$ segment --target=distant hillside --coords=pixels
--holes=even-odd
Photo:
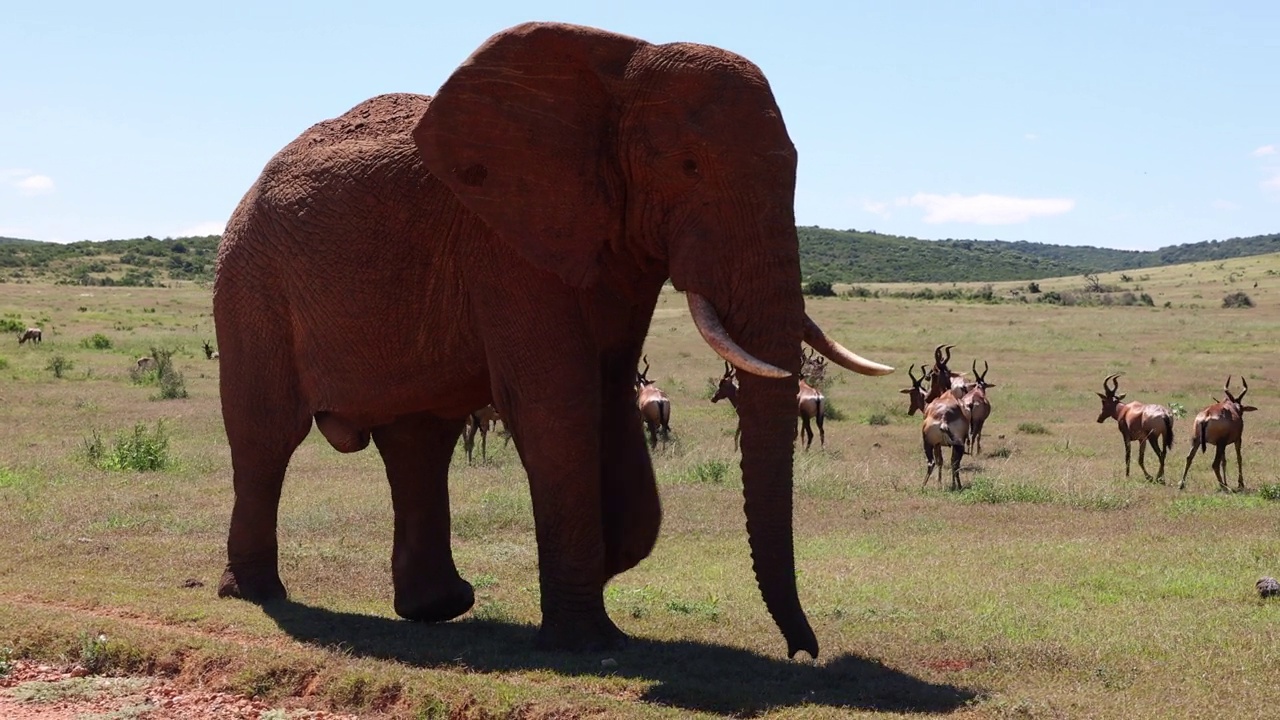
[[[1083,246],[1064,246],[1022,241],[939,240],[935,241],[852,230],[842,231],[813,227],[799,227],[803,278],[841,282],[925,282],[1026,280],[1153,267],[1199,261],[1216,260],[1280,252],[1280,234],[1207,241],[1166,247],[1153,251],[1132,251]]]
[[[847,283],[870,282],[946,282],[1030,280],[1209,261],[1280,252],[1280,234],[1207,241],[1166,247],[1153,251],[1127,251],[1085,246],[1062,246],[1022,241],[928,240],[852,230],[841,231],[816,227],[799,227],[802,272],[805,279]],[[220,236],[158,239],[150,236],[136,239],[60,244],[0,237],[0,281],[38,278],[71,284],[98,285],[152,285],[171,280],[210,280]]]

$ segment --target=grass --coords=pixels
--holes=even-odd
[[[281,571],[292,601],[267,608],[216,598],[231,497],[231,474],[218,403],[218,362],[205,360],[200,344],[213,335],[207,287],[125,288],[0,284],[0,315],[43,324],[45,343],[6,348],[0,376],[0,560],[0,643],[16,657],[93,658],[103,672],[177,674],[219,688],[376,717],[512,716],[833,718],[838,717],[1251,717],[1280,702],[1275,682],[1280,603],[1258,599],[1253,582],[1280,573],[1280,547],[1275,542],[1280,452],[1280,404],[1271,344],[1280,311],[1280,257],[1262,257],[1143,271],[1128,284],[1104,274],[1100,281],[1153,297],[1154,306],[1064,306],[865,297],[807,298],[808,312],[853,351],[900,368],[927,359],[938,342],[956,343],[953,363],[991,362],[993,415],[985,427],[984,454],[964,456],[961,493],[920,489],[924,468],[917,417],[904,416],[905,372],[873,379],[838,371],[826,394],[851,420],[826,424],[826,448],[797,452],[795,494],[797,586],[823,650],[816,663],[790,661],[751,574],[731,409],[708,402],[707,380],[724,366],[702,343],[677,294],[660,299],[646,350],[673,401],[674,442],[653,454],[665,515],[652,555],[607,586],[605,607],[634,642],[619,654],[560,655],[531,649],[539,615],[537,555],[529,494],[514,444],[489,443],[489,462],[468,466],[459,447],[450,484],[455,558],[478,594],[474,611],[459,622],[423,626],[395,620],[391,609],[389,492],[376,451],[339,455],[313,432],[292,458],[279,514]],[[1196,456],[1185,492],[1177,492],[1191,418],[1219,390],[1227,372],[1249,378],[1251,404],[1244,449],[1247,494],[1218,493],[1207,457]],[[1183,406],[1164,487],[1124,473],[1123,447],[1114,423],[1096,424],[1101,378],[1116,371],[1129,398]],[[96,428],[104,456],[120,442],[164,434],[168,462],[159,472],[88,464],[80,447]],[[172,367],[183,376],[187,398],[153,403],[159,384],[131,382],[134,361],[157,348],[171,350]],[[1235,277],[1255,304],[1248,311],[1217,306]],[[1044,291],[1079,289],[1077,277],[1038,281]],[[46,367],[59,354],[74,365],[59,380]],[[111,347],[81,342],[101,333]]]

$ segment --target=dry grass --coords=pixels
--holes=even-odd
[[[1280,315],[1280,256],[1130,272],[1156,307],[1061,307],[1016,303],[992,305],[876,299],[809,300],[810,313],[861,354],[901,367],[928,360],[934,344],[955,343],[953,366],[989,360],[992,410],[981,457],[965,458],[963,494],[920,488],[924,473],[917,418],[905,417],[905,373],[871,379],[840,372],[828,395],[847,419],[827,424],[826,450],[797,455],[797,551],[801,594],[824,651],[817,665],[782,660],[783,644],[751,580],[730,409],[708,403],[707,382],[722,366],[699,339],[678,295],[664,296],[650,330],[650,375],[673,397],[673,443],[655,456],[666,516],[654,555],[608,588],[610,613],[637,641],[607,668],[600,657],[535,653],[529,647],[538,615],[536,558],[527,488],[513,447],[490,441],[489,461],[469,468],[459,447],[452,486],[455,547],[460,569],[477,587],[477,607],[467,619],[433,628],[396,621],[390,612],[390,499],[376,452],[340,456],[315,432],[293,458],[281,510],[282,571],[294,601],[269,609],[214,598],[231,498],[230,469],[219,414],[216,361],[206,361],[199,345],[213,336],[207,287],[113,288],[0,284],[0,314],[44,325],[43,346],[0,345],[0,641],[29,656],[76,655],[83,633],[108,633],[115,669],[171,672],[274,699],[294,695],[360,712],[410,717],[461,715],[656,717],[760,715],[772,718],[961,714],[976,717],[1257,717],[1280,701],[1273,671],[1280,659],[1280,603],[1259,601],[1252,586],[1259,575],[1280,573],[1280,505],[1254,494],[1219,495],[1207,459],[1198,456],[1184,493],[1124,473],[1122,445],[1115,423],[1095,424],[1101,378],[1116,371],[1129,398],[1185,406],[1167,471],[1173,481],[1182,473],[1191,415],[1219,392],[1227,373],[1249,377],[1251,403],[1244,453],[1249,489],[1277,481],[1280,410],[1272,337]],[[171,432],[172,468],[156,473],[112,473],[89,466],[80,451],[94,429],[105,437],[162,419]],[[153,346],[174,347],[190,398],[154,401],[155,387],[133,385],[127,370]],[[1223,310],[1220,297],[1240,289],[1258,306]],[[57,353],[75,363],[63,380],[44,368]],[[112,340],[111,350],[92,350],[79,344],[98,331]],[[1082,278],[1041,281],[1043,290],[1079,288]]]

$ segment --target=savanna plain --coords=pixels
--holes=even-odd
[[[1263,575],[1280,576],[1280,255],[1102,275],[1101,281],[1151,297],[1152,304],[1071,307],[1035,302],[1023,282],[991,285],[997,303],[905,299],[887,294],[920,286],[864,286],[856,296],[807,299],[809,313],[851,349],[900,369],[879,379],[829,369],[826,439],[795,459],[795,537],[800,594],[823,649],[818,660],[792,660],[756,589],[746,540],[731,407],[708,402],[723,364],[701,341],[678,293],[663,293],[646,345],[651,377],[671,396],[673,437],[654,454],[665,518],[654,554],[608,586],[606,606],[633,643],[618,653],[575,655],[533,651],[538,612],[536,552],[529,493],[514,445],[491,433],[485,460],[456,452],[450,484],[455,557],[478,593],[475,609],[459,621],[433,626],[400,621],[391,612],[389,493],[376,450],[342,456],[314,432],[293,457],[280,510],[281,571],[292,598],[266,607],[215,597],[232,497],[230,460],[220,419],[217,360],[206,359],[201,343],[214,340],[209,286],[185,281],[159,288],[0,283],[0,319],[44,328],[43,344],[18,346],[14,332],[0,351],[0,668],[17,657],[82,663],[98,673],[160,675],[262,699],[280,719],[323,708],[368,717],[711,717],[1220,718],[1275,717],[1280,704],[1280,599],[1261,600],[1253,584]],[[991,406],[981,453],[964,458],[960,493],[924,481],[919,416],[906,416],[907,366],[928,362],[937,343],[954,344],[952,368],[988,363]],[[1246,492],[1220,493],[1206,456],[1196,456],[1185,491],[1178,490],[1195,412],[1221,396],[1228,374],[1249,382],[1243,452]],[[1137,466],[1125,477],[1122,439],[1114,421],[1097,424],[1103,378],[1114,372],[1127,399],[1166,404],[1178,414],[1165,485],[1146,481]],[[172,352],[171,393],[134,362],[157,349]],[[1077,277],[1039,281],[1043,292],[1078,289]],[[1250,308],[1223,308],[1223,297],[1241,290],[1253,300]]]

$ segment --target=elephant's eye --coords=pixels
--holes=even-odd
[[[683,161],[682,165],[682,169],[686,176],[693,177],[697,177],[699,174],[699,168],[696,160],[689,158]]]

